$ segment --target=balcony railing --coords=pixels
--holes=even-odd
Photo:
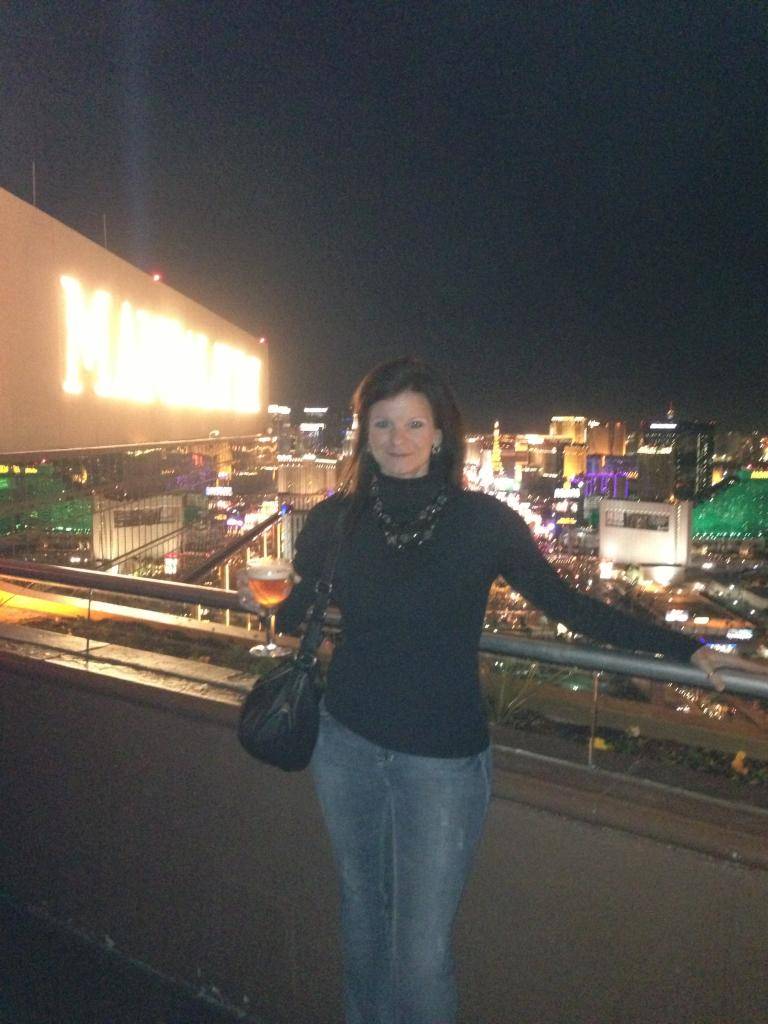
[[[594,645],[484,632],[479,641],[480,671],[498,744],[547,751],[566,759],[706,789],[725,795],[768,805],[768,682],[765,674],[723,670],[726,693],[715,692],[707,675],[696,667],[659,657],[601,648]],[[84,656],[96,662],[119,659],[129,647],[134,666],[146,651],[156,667],[159,656],[179,656],[194,646],[193,658],[241,672],[243,678],[230,684],[244,689],[259,666],[247,656],[259,623],[244,613],[235,592],[219,587],[119,575],[69,567],[0,559],[0,576],[9,581],[0,600],[0,640],[20,637],[25,627],[34,628],[37,645],[55,644],[54,633],[69,632],[84,639]],[[328,619],[332,638],[339,621],[332,612]],[[253,539],[232,542],[229,556]],[[172,640],[187,633],[194,638],[194,645]],[[696,781],[697,759],[706,770]],[[666,764],[663,773],[652,768],[660,760]],[[185,672],[183,662],[174,671]]]
[[[609,672],[715,690],[709,677],[697,667],[660,657],[614,650],[583,643],[537,640],[509,635],[482,634],[478,647],[481,653],[503,655],[556,665],[572,666],[598,672]],[[236,592],[220,588],[148,578],[116,575],[92,570],[0,558],[0,576],[22,580],[59,585],[76,590],[125,595],[217,609],[244,614]],[[768,678],[764,673],[724,669],[721,674],[727,691],[768,700]],[[326,618],[331,629],[341,624],[338,614],[331,610]]]

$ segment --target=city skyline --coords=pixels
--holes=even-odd
[[[471,430],[487,430],[498,417],[509,431],[543,430],[552,414],[581,414],[601,420],[661,418],[671,401],[682,419],[713,419],[725,429],[768,429],[762,379],[768,303],[765,243],[759,231],[768,211],[761,157],[766,122],[765,11],[754,5],[627,4],[618,10],[581,5],[365,7],[321,3],[305,10],[263,3],[221,13],[200,2],[177,5],[134,0],[118,7],[79,1],[62,8],[18,4],[4,12],[0,59],[5,70],[0,118],[0,186],[29,201],[34,197],[39,207],[148,272],[160,269],[169,285],[269,343],[272,398],[290,404],[327,404],[344,410],[357,379],[378,360],[411,351],[439,364],[456,390]]]

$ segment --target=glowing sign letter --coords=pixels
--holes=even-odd
[[[63,385],[65,391],[79,395],[84,389],[83,370],[93,376],[93,390],[102,397],[111,394],[109,373],[110,361],[110,340],[111,296],[106,291],[96,290],[87,302],[80,283],[72,278],[62,275],[60,282],[64,293],[67,341],[66,348],[66,370]]]
[[[187,329],[178,318],[135,307],[127,299],[114,309],[112,295],[99,289],[87,297],[79,281],[63,275],[60,279],[65,305],[66,343],[66,367],[63,389],[72,394],[82,394],[88,384],[99,397],[144,404],[158,404],[173,408],[193,408],[252,414],[260,410],[261,360],[222,341],[211,342],[205,333]]]

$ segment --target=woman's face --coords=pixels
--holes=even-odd
[[[428,471],[432,447],[442,443],[442,431],[436,428],[432,408],[426,396],[417,392],[405,391],[397,395],[374,403],[370,410],[368,429],[368,444],[370,451],[380,470],[386,476],[404,478],[423,477]]]

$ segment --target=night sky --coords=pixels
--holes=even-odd
[[[273,401],[344,406],[357,379],[378,360],[409,352],[437,361],[455,386],[471,427],[544,430],[552,413],[636,419],[661,415],[671,400],[681,416],[714,418],[729,427],[768,429],[766,366],[768,351],[768,6],[761,2],[611,2],[465,2],[272,3],[123,0],[109,2],[11,0],[0,7],[0,186],[31,200],[31,161],[36,161],[39,207],[98,241],[106,212],[109,248],[144,269],[162,268],[167,283],[270,342]]]

